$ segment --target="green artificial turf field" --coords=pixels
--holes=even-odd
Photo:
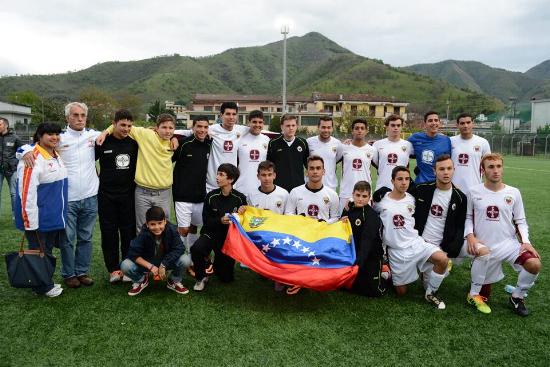
[[[236,269],[236,281],[226,286],[213,279],[203,293],[191,292],[187,295],[179,295],[166,289],[162,283],[153,284],[136,297],[126,296],[130,284],[109,285],[102,258],[98,224],[94,234],[94,254],[91,274],[97,283],[91,288],[67,289],[55,299],[33,296],[29,290],[13,289],[7,284],[4,257],[0,262],[0,366],[112,366],[193,365],[205,367],[222,365],[277,366],[299,365],[398,366],[550,366],[550,306],[550,286],[545,262],[550,258],[550,160],[513,157],[505,157],[505,182],[521,189],[526,208],[532,241],[543,258],[543,271],[526,301],[532,315],[522,319],[510,311],[503,288],[506,283],[515,284],[516,276],[511,267],[505,266],[507,278],[494,286],[490,303],[493,313],[485,316],[464,302],[470,281],[467,263],[455,268],[439,290],[448,308],[443,311],[434,310],[424,300],[420,284],[411,285],[407,296],[399,300],[392,293],[381,299],[370,299],[342,292],[321,293],[305,290],[291,297],[273,291],[273,284],[248,270]],[[20,233],[13,228],[9,208],[7,185],[3,186],[0,222],[0,249],[3,254],[16,248]],[[194,282],[188,277],[184,282],[190,288]],[[61,282],[59,272],[54,279]]]

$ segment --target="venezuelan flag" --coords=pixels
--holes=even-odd
[[[280,215],[270,211],[251,207],[247,207],[246,211],[241,215],[232,216],[228,234],[222,250],[225,254],[246,265],[259,274],[279,282],[291,285],[295,285],[320,291],[334,290],[343,287],[350,288],[357,274],[358,268],[355,264],[356,255],[350,223],[339,222],[330,224],[301,216]]]

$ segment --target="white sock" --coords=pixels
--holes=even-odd
[[[532,274],[523,268],[518,275],[518,281],[516,287],[512,293],[512,297],[517,298],[524,298],[527,292],[533,285],[539,274]]]
[[[481,256],[475,257],[472,263],[471,270],[471,282],[470,295],[473,296],[479,295],[480,290],[485,282],[487,272],[489,263],[488,262],[490,255],[489,254]]]
[[[432,294],[436,292],[439,288],[441,284],[445,277],[445,274],[439,274],[432,270],[429,274],[428,283],[428,285],[426,290],[426,294]]]

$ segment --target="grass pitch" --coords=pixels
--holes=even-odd
[[[455,267],[440,289],[440,294],[447,304],[447,310],[435,311],[423,299],[420,284],[411,285],[407,296],[398,300],[392,293],[381,299],[369,299],[339,291],[324,293],[305,290],[292,297],[274,292],[272,282],[264,280],[250,271],[236,268],[236,281],[226,286],[213,279],[205,292],[179,295],[166,289],[162,283],[152,284],[137,297],[127,297],[128,284],[110,285],[102,259],[98,224],[94,236],[94,253],[91,274],[97,282],[92,288],[66,289],[61,297],[51,299],[33,296],[29,290],[13,289],[7,284],[4,259],[0,260],[3,274],[0,278],[0,366],[148,366],[153,365],[246,366],[325,366],[350,365],[409,366],[548,366],[550,362],[550,306],[550,286],[545,263],[550,256],[550,190],[550,160],[514,157],[505,157],[505,182],[521,189],[526,208],[532,241],[543,258],[543,270],[535,286],[529,293],[527,304],[532,313],[528,318],[521,318],[511,313],[503,288],[506,283],[515,284],[516,274],[510,267],[505,266],[507,278],[493,287],[491,315],[484,315],[464,303],[469,284],[469,266]],[[8,191],[4,184],[0,222],[0,251],[4,253],[16,249],[20,233],[14,229],[9,212]],[[190,288],[194,282],[188,277],[184,282]],[[55,281],[62,281],[58,272]]]

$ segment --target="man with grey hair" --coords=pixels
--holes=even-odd
[[[13,131],[9,129],[9,122],[6,118],[0,117],[0,193],[1,195],[4,179],[8,182],[11,199],[12,216],[13,218],[14,202],[16,193],[17,169],[18,161],[16,157],[16,151],[22,144],[21,140]]]
[[[92,255],[92,236],[97,214],[97,196],[99,184],[95,162],[95,140],[100,132],[86,128],[88,108],[86,104],[78,102],[71,102],[65,106],[65,114],[68,125],[65,132],[61,133],[59,144],[56,150],[60,155],[67,169],[68,175],[68,218],[66,226],[66,240],[60,243],[62,266],[61,272],[66,285],[71,288],[76,288],[82,285],[89,286],[93,284],[93,280],[88,276]],[[29,152],[29,145],[23,147],[22,152],[27,165],[33,165],[32,152]]]

